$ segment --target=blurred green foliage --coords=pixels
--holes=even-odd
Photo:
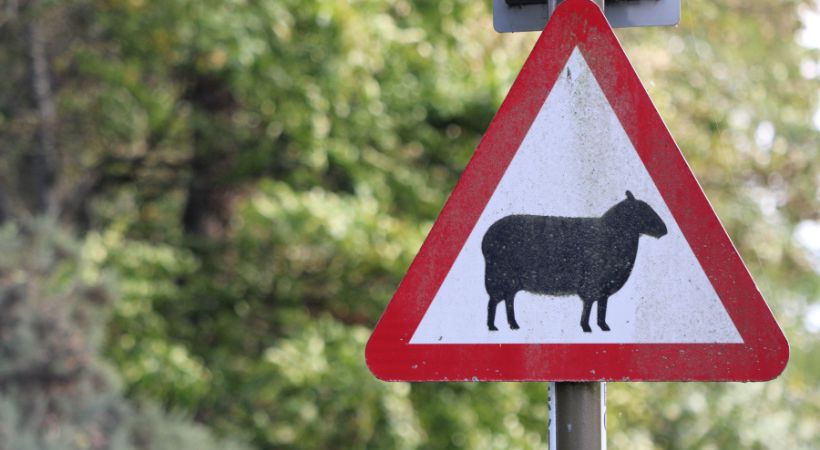
[[[46,276],[64,280],[54,291],[67,298],[81,297],[69,287],[84,274],[110,274],[113,295],[104,351],[130,399],[150,402],[259,448],[544,448],[546,444],[546,387],[542,384],[385,384],[372,377],[364,365],[363,349],[367,338],[537,37],[533,34],[498,35],[492,32],[489,1],[446,0],[433,2],[250,0],[73,0],[61,2],[42,1],[0,21],[0,61],[7,69],[0,90],[0,186],[7,196],[9,221],[23,223],[27,213],[22,164],[36,142],[37,106],[22,100],[28,88],[26,24],[40,24],[45,31],[58,123],[54,130],[59,154],[56,219],[80,240],[82,270],[48,269]],[[680,27],[620,30],[618,36],[790,339],[793,357],[783,377],[767,384],[609,384],[609,441],[613,447],[642,449],[813,448],[820,439],[820,345],[802,323],[809,307],[820,299],[820,282],[809,251],[794,238],[797,225],[819,221],[818,132],[811,119],[818,105],[820,53],[797,45],[801,11],[815,6],[802,1],[715,2],[685,2]],[[15,418],[19,407],[3,403],[0,414]],[[31,243],[12,251],[34,255]]]
[[[6,224],[0,230],[0,369],[0,447],[14,450],[113,449],[122,450],[187,448],[210,449],[245,449],[245,445],[229,440],[217,440],[206,427],[193,424],[181,413],[169,414],[153,405],[129,401],[125,398],[117,368],[102,360],[99,350],[115,296],[112,292],[110,274],[99,270],[87,255],[90,249],[77,243],[48,220],[38,220],[17,225]]]

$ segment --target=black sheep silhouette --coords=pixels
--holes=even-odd
[[[509,215],[495,222],[487,231],[482,242],[482,250],[485,260],[485,284],[489,297],[487,323],[489,330],[495,331],[495,314],[498,303],[505,301],[508,322],[511,329],[519,329],[514,312],[514,299],[517,292],[524,291],[536,294],[559,296],[578,295],[583,302],[583,310],[580,323],[584,332],[590,332],[589,319],[592,305],[597,301],[597,324],[604,331],[610,331],[606,319],[608,298],[624,286],[634,266],[640,235],[645,234],[659,239],[668,232],[663,221],[647,203],[635,199],[630,191],[626,191],[627,198],[613,206],[600,217],[583,218],[527,215]]]

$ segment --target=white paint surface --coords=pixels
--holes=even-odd
[[[413,336],[410,343],[741,343],[741,338],[640,159],[580,52],[576,48],[473,230]],[[520,330],[510,330],[503,302],[498,305],[496,319],[497,331],[490,332],[486,325],[488,296],[484,286],[484,262],[480,242],[491,223],[512,213],[573,217],[597,217],[624,198],[627,189],[638,199],[647,202],[660,216],[668,228],[668,234],[659,239],[641,236],[635,266],[625,287],[610,297],[607,318],[611,331],[605,333],[596,326],[596,307],[590,316],[591,333],[584,333],[579,325],[582,308],[582,301],[576,295],[560,297],[519,292],[515,299],[515,311]]]

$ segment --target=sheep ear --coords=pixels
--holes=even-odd
[[[627,199],[630,200],[634,200],[634,197],[631,191],[627,190],[626,193]]]

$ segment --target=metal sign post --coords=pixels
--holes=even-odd
[[[583,382],[579,383],[567,382],[550,382],[549,387],[549,449],[554,450],[606,450],[606,384],[599,382]],[[555,10],[558,0],[548,0],[548,21]],[[601,9],[605,11],[605,0],[593,0]]]
[[[573,383],[569,382],[551,382],[549,386],[549,449],[554,450],[603,450],[607,449],[606,438],[606,383],[594,382]]]

